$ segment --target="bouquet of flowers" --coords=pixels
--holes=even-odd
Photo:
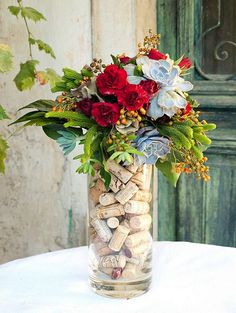
[[[184,78],[193,63],[185,56],[175,61],[167,54],[161,53],[157,48],[160,37],[150,31],[143,43],[138,45],[138,53],[133,57],[122,55],[112,56],[112,64],[106,65],[99,59],[93,59],[92,63],[83,67],[80,72],[67,68],[63,69],[64,76],[51,91],[60,93],[55,100],[38,100],[24,107],[24,109],[33,108],[34,110],[19,118],[13,123],[26,122],[24,126],[36,125],[42,127],[46,135],[56,140],[66,154],[70,153],[79,143],[84,149],[82,154],[75,156],[81,163],[77,171],[94,175],[96,166],[99,167],[100,175],[105,180],[105,185],[109,186],[111,177],[107,167],[107,160],[111,160],[124,165],[135,163],[139,165],[146,164],[154,164],[167,178],[175,186],[180,173],[194,173],[198,178],[209,179],[208,167],[203,164],[208,160],[203,155],[203,151],[211,144],[211,140],[207,137],[206,132],[215,128],[215,124],[208,124],[205,120],[199,121],[199,111],[194,110],[199,104],[189,96],[188,92],[192,90],[193,85]]]

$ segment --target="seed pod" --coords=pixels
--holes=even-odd
[[[195,137],[193,138],[201,143],[201,144],[206,145],[210,145],[211,143],[211,139],[206,136],[207,135],[196,133],[194,133],[193,137]]]
[[[200,160],[203,158],[203,154],[196,146],[192,146],[192,149],[191,149],[197,159]]]
[[[182,125],[175,125],[173,126],[177,129],[187,137],[191,139],[193,136],[193,129],[191,127]]]

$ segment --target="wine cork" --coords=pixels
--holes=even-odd
[[[146,190],[138,190],[135,194],[131,199],[132,200],[142,201],[147,202],[151,202],[152,198],[152,196],[151,192],[150,192]]]
[[[108,267],[99,267],[99,270],[105,274],[111,277],[113,270],[113,268],[111,267],[106,268]]]
[[[133,164],[129,164],[131,165],[126,166],[126,169],[132,173],[135,174],[136,173],[138,169],[138,165]]]
[[[101,268],[110,268],[110,267],[114,268],[118,267],[120,268],[124,268],[126,264],[126,257],[123,255],[107,255],[109,256],[104,256],[100,258],[100,260],[99,264]]]
[[[106,189],[103,181],[99,178],[96,182],[94,186],[89,189],[89,198],[93,200],[92,201],[96,204],[100,201],[99,200],[100,195],[106,191]]]
[[[114,229],[118,227],[119,225],[119,219],[115,217],[109,217],[111,218],[107,219],[107,225],[110,227],[108,228]]]
[[[97,234],[101,239],[102,241],[107,242],[111,239],[112,235],[112,233],[108,226],[107,226],[106,222],[97,218],[94,218],[91,222],[91,224],[94,228],[96,230]]]
[[[128,236],[126,240],[125,239],[125,244],[128,248],[136,246],[142,243],[143,242],[152,241],[152,238],[149,232],[150,231],[144,231],[138,232]]]
[[[146,214],[142,215],[136,216],[131,217],[129,222],[130,228],[134,229],[135,230],[147,230],[149,229],[151,225],[152,219],[150,214]]]
[[[97,251],[98,255],[101,256],[111,255],[111,254],[115,252],[108,247],[109,246],[105,246],[103,247],[98,250]]]
[[[99,203],[104,206],[110,205],[115,203],[117,202],[115,198],[115,193],[111,192],[107,192],[109,193],[102,193],[99,198]]]
[[[122,278],[129,279],[134,279],[136,277],[137,269],[136,265],[131,263],[128,263],[125,267],[122,273]]]
[[[118,268],[114,268],[112,271],[111,278],[114,279],[119,279],[121,277],[122,273],[122,268],[120,267],[116,267]]]
[[[128,258],[138,257],[142,254],[149,251],[151,247],[151,243],[148,241],[146,242],[144,242],[136,246],[128,248],[127,246],[124,250],[125,254]]]
[[[132,173],[130,172],[126,169],[112,160],[108,160],[106,164],[107,164],[107,168],[109,172],[116,176],[119,180],[126,184],[130,179],[132,177]]]
[[[130,200],[124,205],[124,209],[125,213],[134,214],[145,214],[149,212],[150,208],[148,203],[146,202],[133,200]]]
[[[110,241],[108,247],[115,251],[120,251],[120,250],[128,235],[130,231],[131,230],[125,227],[126,226],[119,225],[113,234],[113,235]]]
[[[122,183],[117,177],[111,174],[111,181],[109,187],[114,193],[116,193],[120,190]]]
[[[129,225],[129,220],[125,219],[119,224],[122,226],[124,226],[129,229],[130,228]]]
[[[103,206],[99,205],[97,207],[97,217],[101,219],[106,219],[110,217],[114,217],[124,215],[125,213],[124,209],[122,205],[118,203],[107,206]]]
[[[138,186],[134,183],[130,181],[126,184],[126,185],[124,189],[122,189],[115,195],[115,199],[122,204],[124,204],[133,197],[135,193],[139,190]]]
[[[150,188],[151,179],[152,171],[152,167],[147,165],[146,165],[141,172],[137,172],[132,178],[131,181],[138,185],[139,188],[143,190],[149,190]]]

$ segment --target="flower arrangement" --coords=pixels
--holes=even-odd
[[[53,100],[38,100],[24,107],[36,109],[19,118],[13,123],[26,122],[24,126],[36,125],[42,127],[46,135],[56,140],[66,154],[70,153],[78,144],[83,145],[84,152],[74,157],[82,162],[76,172],[94,175],[97,164],[107,187],[110,182],[110,174],[106,166],[106,160],[114,160],[118,163],[125,164],[135,163],[139,165],[146,164],[154,164],[167,178],[175,186],[180,173],[192,173],[206,181],[210,179],[206,164],[207,158],[203,156],[203,151],[211,144],[211,140],[207,137],[206,132],[215,128],[215,124],[209,124],[204,120],[200,122],[199,117],[200,112],[194,110],[199,104],[187,94],[193,87],[192,83],[184,79],[192,64],[186,56],[175,61],[167,54],[161,53],[157,48],[159,44],[160,36],[149,31],[149,35],[144,38],[143,44],[138,44],[138,53],[133,58],[124,55],[112,56],[112,64],[107,65],[103,64],[102,60],[94,59],[90,65],[84,66],[80,72],[67,68],[63,68],[64,75],[51,92],[62,92]]]

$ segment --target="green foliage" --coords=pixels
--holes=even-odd
[[[43,50],[46,54],[50,54],[55,60],[55,55],[53,49],[46,43],[39,39],[34,39],[31,37],[27,40],[29,40],[30,44],[35,45],[37,45],[38,49],[41,51]]]
[[[109,189],[109,187],[111,180],[111,175],[106,169],[103,165],[100,169],[100,174],[101,176],[104,180],[104,184],[107,190]]]
[[[121,64],[119,59],[113,55],[111,55],[111,56],[113,63],[119,67],[121,67]]]
[[[74,80],[79,79],[77,80],[82,80],[83,78],[82,74],[81,74],[74,70],[69,68],[63,68],[64,78],[71,80]]]
[[[52,117],[61,119],[65,119],[77,122],[79,124],[75,125],[75,123],[73,126],[78,126],[84,128],[89,128],[96,124],[96,122],[85,115],[84,114],[70,111],[65,111],[61,112],[49,112],[44,115],[47,117]],[[65,127],[70,126],[72,126],[70,123],[69,126],[66,122]]]
[[[0,42],[0,73],[4,73],[9,71],[12,67],[13,60],[13,55],[12,55],[10,47],[4,44],[1,44]]]
[[[0,120],[6,119],[10,119],[9,118],[4,108],[0,105]]]
[[[176,146],[179,149],[183,147],[187,150],[190,150],[192,145],[191,142],[181,131],[174,127],[168,126],[163,126],[165,125],[158,127],[158,129],[161,135],[169,137]]]
[[[97,125],[95,125],[88,129],[88,130],[85,136],[84,147],[84,154],[86,158],[89,158],[91,155],[91,145],[93,141],[93,139],[95,135],[97,132]]]
[[[11,14],[17,17],[19,13],[21,10],[22,9],[18,6],[8,6],[8,8]]]
[[[21,13],[22,17],[28,18],[29,19],[35,22],[37,22],[41,20],[46,20],[46,19],[43,15],[42,13],[31,7],[21,7]]]
[[[29,121],[40,118],[45,116],[45,112],[35,111],[31,111],[33,112],[29,112],[24,115],[15,121],[10,124],[9,125],[9,126],[15,124],[27,121]]]
[[[206,145],[210,145],[211,143],[211,139],[206,136],[206,135],[194,132],[193,137],[193,138],[201,144]]]
[[[20,66],[20,70],[19,72],[14,79],[14,81],[18,90],[22,91],[27,89],[31,89],[34,84],[35,80],[35,70],[36,72],[35,66],[40,62],[36,60],[30,60],[23,63],[21,63]]]
[[[61,137],[57,138],[57,142],[62,149],[65,155],[69,154],[72,150],[73,151],[76,146],[76,143],[80,140],[84,138],[83,134],[82,136],[79,136],[74,132],[67,130],[63,130],[65,131],[58,131],[58,133],[60,136]]]
[[[45,72],[43,73],[45,73],[45,77],[49,82],[51,88],[53,88],[56,84],[57,82],[61,81],[61,77],[55,72],[56,71],[50,68],[46,68]]]
[[[8,146],[7,142],[3,139],[1,135],[0,136],[0,173],[5,173],[5,166],[4,161],[6,157],[6,153]]]
[[[196,146],[192,146],[191,151],[192,151],[194,156],[199,160],[201,160],[203,158],[203,154],[201,150]]]
[[[51,111],[52,109],[55,105],[55,101],[51,100],[39,99],[41,100],[37,100],[19,109],[19,110],[31,108],[37,109],[39,111]]]
[[[156,163],[156,166],[162,173],[173,186],[176,187],[177,182],[179,178],[180,174],[177,174],[174,169],[174,163],[172,163],[168,161],[164,161],[164,162],[159,159]]]

